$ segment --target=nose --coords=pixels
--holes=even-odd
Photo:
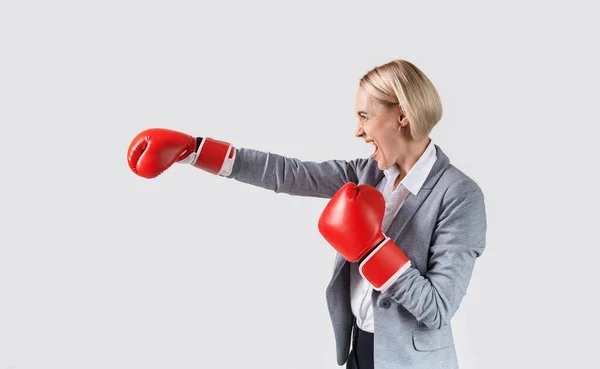
[[[364,130],[363,125],[360,121],[357,125],[355,132],[355,136],[360,138],[361,137],[365,134]]]

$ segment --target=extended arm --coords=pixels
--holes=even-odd
[[[225,141],[216,140],[209,137],[196,137],[185,133],[162,128],[150,128],[139,133],[131,142],[128,152],[128,163],[133,172],[145,178],[156,178],[175,163],[187,164],[215,175],[230,178],[277,192],[293,195],[329,198],[345,183],[358,181],[358,174],[367,163],[367,159],[357,159],[352,161],[338,160],[331,160],[320,162],[311,162],[246,148],[237,148]]]
[[[329,198],[333,196],[335,192],[347,182],[358,182],[357,172],[364,163],[361,159],[353,161],[333,160],[318,162],[304,161],[294,158],[290,158],[272,153],[242,148],[237,150],[232,172],[229,177],[239,181],[271,190],[275,192],[301,196],[307,196]]]

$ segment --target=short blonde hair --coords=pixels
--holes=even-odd
[[[399,105],[404,112],[410,124],[410,133],[413,139],[418,140],[425,138],[439,121],[442,116],[442,105],[438,92],[427,76],[418,68],[410,62],[403,60],[394,60],[383,65],[378,66],[371,70],[362,77],[359,84],[365,91],[377,101],[390,107]]]

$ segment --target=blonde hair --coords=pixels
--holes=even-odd
[[[425,138],[431,131],[441,118],[443,109],[438,92],[427,76],[418,68],[410,62],[403,60],[394,60],[383,65],[378,66],[371,70],[362,77],[359,84],[365,91],[377,101],[389,107],[399,105],[405,114],[410,124],[410,133],[413,139],[418,140]]]

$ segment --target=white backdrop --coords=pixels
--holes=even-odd
[[[179,165],[153,181],[137,177],[128,168],[125,154],[130,141],[143,128],[165,127],[306,160],[349,159],[368,156],[373,150],[355,137],[354,100],[358,79],[371,68],[397,58],[412,61],[428,75],[441,94],[445,114],[431,136],[455,165],[477,181],[486,196],[489,226],[487,249],[477,263],[472,282],[453,323],[461,368],[597,368],[598,295],[597,178],[598,87],[597,16],[587,1],[571,1],[569,6],[534,2],[488,4],[428,2],[417,6],[412,2],[229,2],[104,0],[100,1],[4,1],[0,1],[0,150],[2,160],[0,202],[0,369],[263,368],[336,368],[332,328],[323,295],[333,269],[334,251],[321,237],[315,224],[327,200],[278,194]]]

